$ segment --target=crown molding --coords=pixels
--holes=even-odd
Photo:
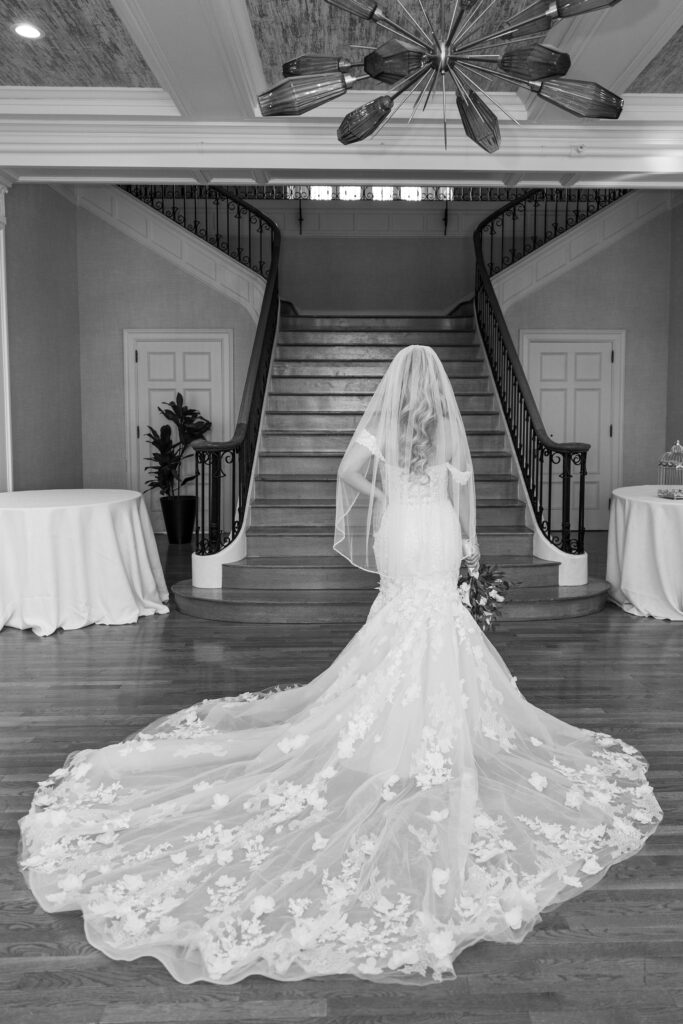
[[[489,155],[468,140],[457,123],[449,136],[449,149],[444,151],[441,125],[437,122],[420,122],[409,127],[391,122],[381,134],[355,147],[341,147],[327,122],[304,119],[259,119],[249,122],[195,124],[181,120],[140,122],[118,120],[0,119],[0,149],[4,168],[17,181],[72,181],[90,179],[125,181],[157,180],[197,182],[199,174],[204,181],[253,183],[255,168],[269,180],[309,181],[326,179],[341,182],[364,178],[366,183],[383,180],[398,184],[415,180],[426,181],[504,184],[509,175],[522,175],[524,182],[558,185],[568,176],[581,183],[638,186],[643,182],[669,187],[683,186],[683,139],[680,124],[670,113],[665,121],[653,122],[635,115],[637,101],[627,105],[634,112],[618,122],[502,125],[503,145],[498,153]]]
[[[91,117],[151,118],[180,117],[180,112],[170,97],[163,89],[145,88],[109,88],[71,87],[63,88],[41,87],[12,87],[2,86],[0,90],[0,116],[16,116],[22,118],[37,116],[55,116],[59,118],[84,116]]]

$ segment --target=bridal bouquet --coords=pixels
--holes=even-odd
[[[461,575],[458,582],[458,588],[463,602],[469,609],[473,617],[484,633],[490,631],[495,627],[496,621],[501,611],[501,606],[510,587],[510,583],[506,580],[502,572],[494,566],[482,564],[479,569],[478,576]]]

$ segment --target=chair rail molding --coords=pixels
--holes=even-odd
[[[54,186],[57,191],[80,207],[88,211],[210,287],[238,303],[248,312],[253,321],[257,324],[266,282],[256,273],[193,235],[185,229],[115,186]]]
[[[504,314],[514,304],[540,288],[545,286],[600,252],[612,246],[650,220],[672,209],[672,194],[667,190],[655,191],[634,191],[541,247],[510,267],[496,274],[491,281]]]
[[[6,213],[5,204],[5,196],[11,184],[9,179],[0,173],[0,492],[13,491],[13,483],[10,378],[9,351],[9,334],[7,304],[7,271],[5,241]]]

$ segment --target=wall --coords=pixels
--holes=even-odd
[[[471,241],[457,238],[385,238],[360,236],[352,238],[284,237],[282,250],[281,295],[295,305],[300,312],[340,313],[435,314],[448,312],[463,298],[473,292],[474,261]]]
[[[668,397],[667,409],[666,451],[675,440],[683,440],[683,192],[676,195],[671,220],[671,248],[670,327]]]
[[[652,220],[620,241],[618,245],[602,252],[566,273],[559,281],[540,288],[507,309],[506,314],[513,339],[518,342],[520,330],[618,329],[626,331],[624,418],[624,468],[622,485],[656,482],[657,463],[666,441],[667,374],[669,357],[670,277],[671,229],[670,215]]]
[[[298,201],[259,201],[254,203],[278,224],[283,235],[280,281],[280,293],[302,313],[383,314],[445,314],[474,292],[474,253],[472,237],[476,225],[501,203],[449,202],[447,232],[444,236],[444,203],[440,201],[407,202],[339,201],[324,202],[304,200],[301,205],[303,220],[300,225]]]
[[[77,221],[75,207],[47,186],[15,185],[6,193],[7,223],[6,229],[10,383],[14,476],[14,485],[17,490],[82,486],[81,405],[77,263]]]
[[[254,338],[255,324],[243,307],[192,277],[85,210],[78,211],[79,256],[79,296],[81,331],[81,369],[83,385],[83,477],[85,486],[127,487],[124,391],[123,330],[128,329],[234,329],[234,357],[233,416],[237,414],[245,381]]]

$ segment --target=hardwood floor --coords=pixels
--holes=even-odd
[[[502,624],[492,638],[530,701],[573,723],[614,733],[640,748],[651,763],[651,778],[666,818],[640,855],[615,867],[596,888],[546,914],[537,929],[520,945],[478,944],[457,959],[457,981],[418,989],[355,980],[347,976],[284,984],[255,976],[227,989],[207,984],[181,986],[155,960],[115,963],[87,946],[79,914],[47,915],[35,905],[16,868],[17,819],[26,811],[36,782],[60,765],[70,750],[118,741],[153,718],[202,699],[278,683],[308,681],[329,664],[353,632],[353,626],[275,627],[229,625],[171,614],[143,619],[136,626],[92,627],[44,638],[11,629],[0,632],[0,767],[3,800],[0,823],[0,1021],[4,1024],[235,1024],[282,1021],[304,1024],[597,1024],[681,1024],[683,1020],[683,708],[683,624],[633,618],[610,606],[590,618]],[[188,576],[189,549],[165,549],[161,552],[169,583]],[[604,558],[604,538],[594,537],[592,573]]]

